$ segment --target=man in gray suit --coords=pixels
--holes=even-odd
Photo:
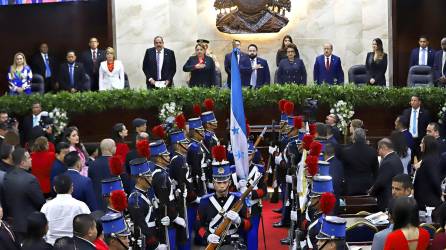
[[[12,157],[15,168],[8,173],[7,173],[4,179],[4,191],[6,204],[4,205],[12,225],[19,241],[22,241],[27,229],[27,216],[33,212],[39,211],[45,202],[45,200],[37,180],[33,175],[27,172],[31,166],[31,158],[28,152],[22,148],[16,148],[12,154]]]

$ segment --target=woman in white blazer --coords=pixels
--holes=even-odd
[[[101,62],[99,69],[99,91],[117,89],[124,89],[124,67],[121,61],[116,60],[115,52],[113,48],[109,47],[106,50],[106,61]]]

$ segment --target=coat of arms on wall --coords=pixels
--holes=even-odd
[[[216,25],[218,30],[225,33],[235,34],[258,33],[272,33],[279,32],[283,27],[287,25],[289,21],[285,14],[291,10],[291,0],[215,0],[214,5],[218,13],[217,16]]]

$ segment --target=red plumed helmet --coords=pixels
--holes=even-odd
[[[279,109],[282,113],[285,112],[284,109],[284,105],[285,105],[287,101],[286,99],[282,99],[278,102],[279,108]]]
[[[292,115],[294,111],[294,103],[290,101],[287,101],[284,105],[284,112],[288,115]]]
[[[136,143],[136,148],[139,155],[148,159],[150,158],[150,152],[149,141],[146,139],[142,140],[138,140]]]
[[[207,111],[212,111],[214,108],[214,104],[215,104],[213,99],[209,98],[206,98],[203,103]]]
[[[166,134],[164,128],[160,125],[158,125],[152,128],[152,134],[155,135],[160,138],[160,139],[165,138]]]
[[[317,128],[315,123],[311,124],[309,124],[309,133],[314,136],[316,133],[316,128]]]
[[[226,148],[222,145],[218,145],[213,147],[212,148],[212,155],[215,160],[219,162],[221,162],[226,159],[227,154],[226,152]]]
[[[126,208],[127,210],[128,205],[126,193],[122,190],[116,190],[112,192],[111,191],[110,201],[112,208],[120,212],[123,212]]]
[[[179,115],[175,117],[175,122],[178,128],[181,129],[185,129],[186,127],[186,119],[183,113],[179,114]]]
[[[303,148],[306,150],[310,150],[310,146],[314,139],[314,137],[313,136],[309,134],[305,134],[302,140]]]
[[[294,124],[294,128],[299,129],[301,129],[302,128],[303,118],[302,116],[295,116],[293,119]]]
[[[201,113],[201,108],[199,104],[194,104],[193,107],[193,112],[195,117],[200,117],[202,112]]]
[[[308,154],[318,157],[322,151],[322,145],[321,143],[317,141],[313,141],[310,145],[310,153]]]
[[[310,155],[308,155],[305,161],[307,167],[307,171],[310,176],[313,176],[317,174],[318,170],[318,157]]]
[[[334,194],[330,192],[326,192],[322,194],[322,195],[319,202],[320,202],[320,208],[322,212],[326,215],[330,214],[333,210],[335,206],[336,202],[336,198]]]
[[[123,161],[122,163],[121,158],[119,155],[115,155],[109,158],[109,165],[110,171],[113,175],[117,176],[121,175],[124,171],[123,166]]]

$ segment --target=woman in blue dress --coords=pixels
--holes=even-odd
[[[14,59],[13,63],[10,67],[8,73],[7,78],[9,85],[9,90],[10,88],[9,94],[12,95],[27,94],[27,95],[31,94],[31,87],[32,73],[31,68],[27,65],[25,55],[19,52],[14,55]]]

